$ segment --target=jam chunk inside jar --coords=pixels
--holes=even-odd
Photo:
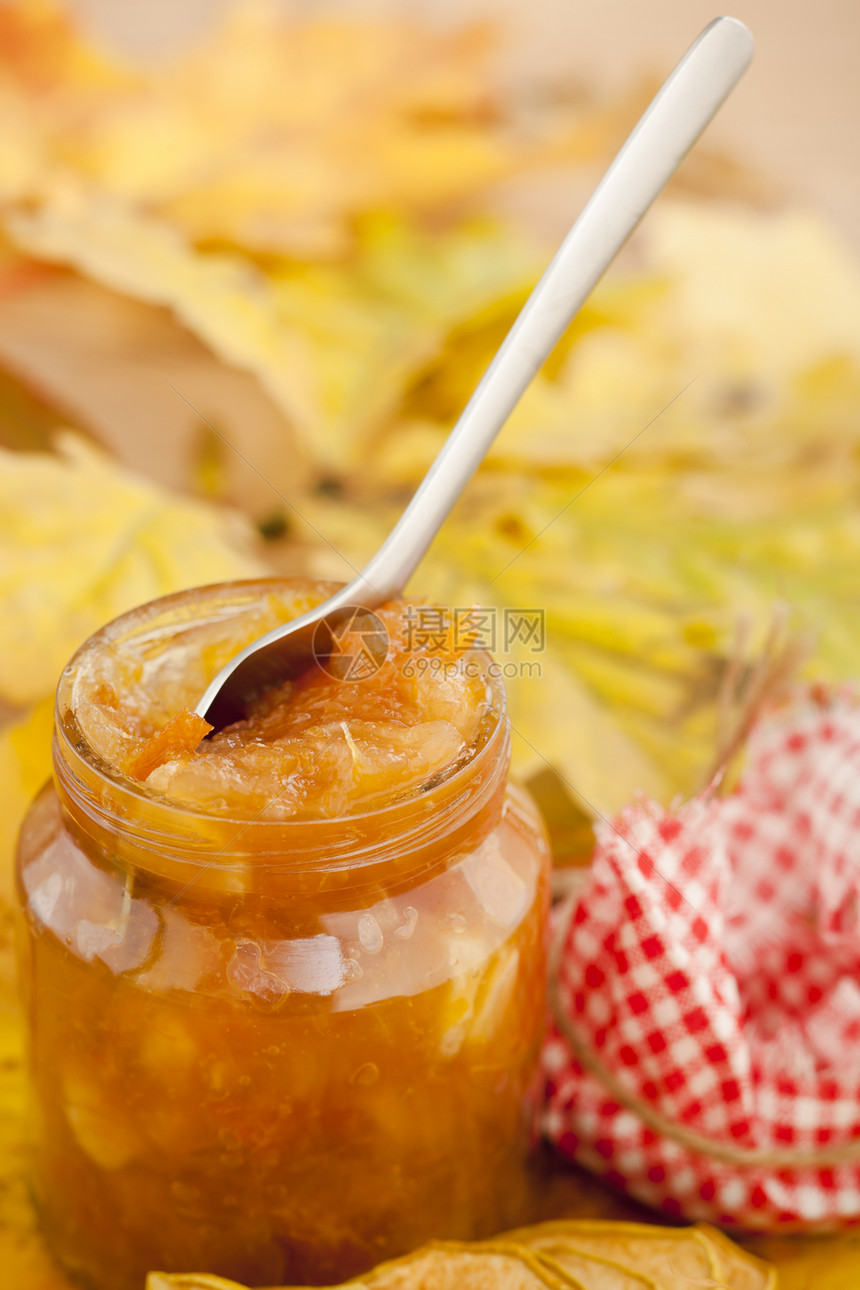
[[[455,646],[444,617],[432,639],[418,640],[406,601],[376,610],[371,667],[321,666],[252,700],[246,718],[202,743],[206,727],[189,711],[214,675],[244,644],[330,595],[331,584],[271,581],[195,589],[133,611],[87,641],[63,674],[58,693],[54,781],[36,800],[22,830],[19,858],[23,967],[34,1103],[36,1193],[49,1241],[64,1264],[98,1290],[141,1290],[147,1270],[210,1272],[254,1285],[331,1284],[434,1237],[480,1238],[524,1218],[536,1065],[543,1024],[549,856],[531,803],[508,780],[509,746],[503,690],[483,652]],[[368,624],[359,617],[349,644],[361,652]]]

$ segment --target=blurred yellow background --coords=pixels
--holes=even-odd
[[[500,78],[518,90],[541,81],[579,83],[614,95],[647,72],[662,78],[701,28],[720,13],[729,13],[748,24],[757,42],[753,67],[709,129],[709,138],[725,145],[828,215],[860,251],[860,77],[857,73],[857,54],[860,47],[860,6],[853,0],[739,0],[723,10],[714,0],[335,0],[283,0],[283,11],[312,17],[332,13],[428,16],[443,25],[488,16],[510,34],[497,61]],[[227,4],[219,0],[66,0],[69,9],[81,16],[92,32],[116,47],[149,58],[159,58],[195,39]],[[561,229],[569,212],[555,212]]]

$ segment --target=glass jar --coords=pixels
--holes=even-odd
[[[68,666],[58,689],[53,782],[38,796],[24,824],[19,849],[22,961],[35,1115],[35,1190],[48,1239],[63,1264],[98,1290],[141,1290],[147,1270],[209,1271],[252,1284],[331,1284],[434,1237],[478,1238],[523,1221],[536,1069],[544,1018],[549,856],[540,822],[527,798],[508,783],[509,739],[501,681],[487,674],[493,717],[469,761],[403,800],[343,818],[302,820],[237,819],[173,804],[112,770],[88,745],[75,718],[75,687],[81,666],[135,638],[155,653],[194,627],[247,606],[271,584],[229,584],[182,593],[129,613],[89,640]]]

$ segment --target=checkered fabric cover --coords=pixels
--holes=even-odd
[[[553,1004],[580,1057],[552,1021],[543,1054],[545,1088],[544,1131],[560,1150],[639,1199],[671,1215],[757,1229],[830,1227],[860,1221],[860,703],[851,696],[805,692],[789,708],[763,722],[752,735],[740,788],[725,799],[707,792],[672,812],[640,801],[600,828],[592,867],[582,889],[556,910],[559,961]],[[707,1139],[693,1146],[675,1137],[674,1126]]]

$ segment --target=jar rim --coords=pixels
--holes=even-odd
[[[503,681],[489,669],[490,656],[484,651],[474,651],[488,689],[488,711],[495,719],[485,727],[475,752],[447,775],[437,773],[410,790],[408,795],[364,810],[331,817],[322,816],[276,820],[212,812],[168,800],[109,766],[94,750],[77,724],[70,692],[77,670],[90,652],[111,642],[137,620],[143,629],[159,616],[187,606],[202,595],[216,601],[227,596],[239,601],[288,587],[321,586],[321,579],[271,577],[205,584],[150,601],[114,618],[82,643],[64,669],[57,688],[54,721],[54,776],[62,795],[96,825],[115,833],[131,828],[145,850],[168,848],[175,858],[199,859],[222,843],[214,859],[224,858],[226,869],[245,853],[231,845],[251,833],[255,863],[264,867],[266,857],[302,854],[309,861],[313,853],[326,854],[337,868],[337,856],[348,854],[350,867],[381,858],[379,839],[391,823],[399,851],[416,830],[426,834],[428,820],[466,805],[476,780],[484,779],[502,757],[506,773],[510,736]],[[184,625],[200,619],[184,618]],[[362,839],[376,839],[362,847]]]

